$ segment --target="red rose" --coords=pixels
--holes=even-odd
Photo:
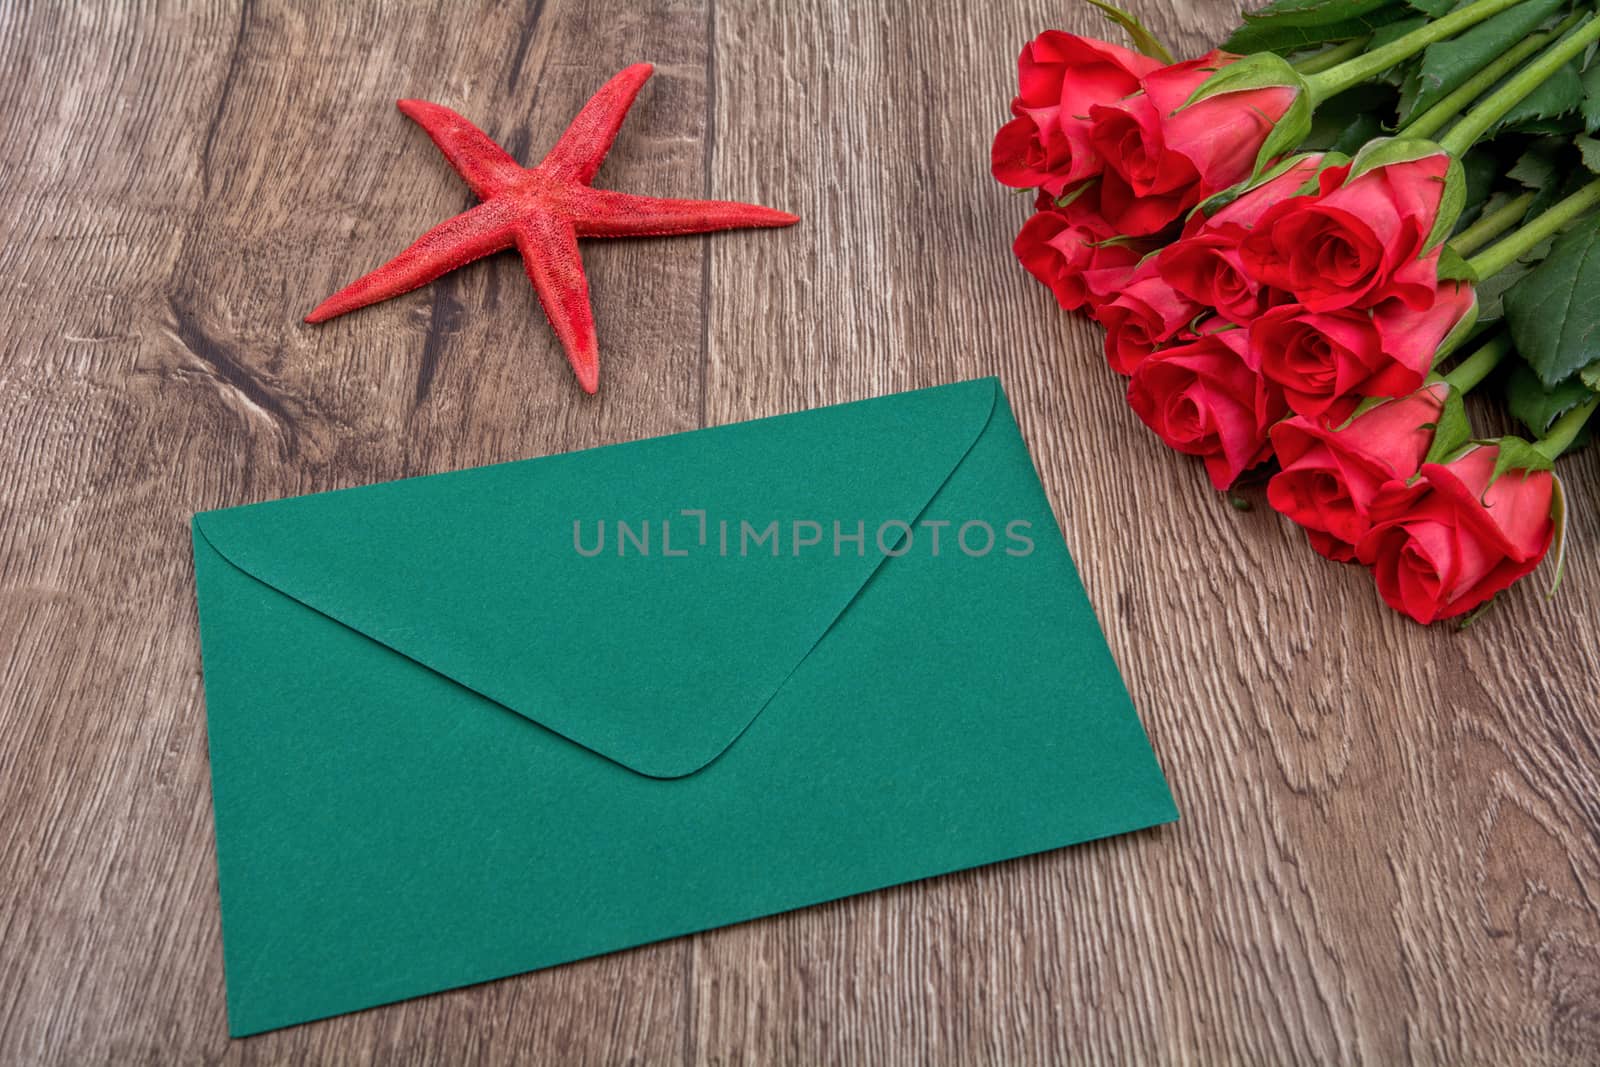
[[[1130,280],[1145,250],[1118,239],[1111,227],[1081,199],[1064,208],[1041,209],[1025,223],[1014,244],[1014,253],[1028,271],[1050,289],[1064,309],[1075,310],[1087,304],[1096,304]]]
[[[1144,76],[1142,92],[1115,102],[1100,103],[1089,109],[1091,144],[1104,161],[1106,170],[1102,195],[1106,217],[1124,233],[1141,234],[1157,232],[1205,198],[1248,178],[1263,142],[1294,101],[1296,89],[1280,86],[1220,93],[1188,106],[1189,97],[1215,72],[1240,58],[1220,51],[1200,58],[1162,68]]]
[[[1272,291],[1254,281],[1243,268],[1237,236],[1221,230],[1203,230],[1192,236],[1183,238],[1167,246],[1158,257],[1158,271],[1163,280],[1184,296],[1214,310],[1225,319],[1237,325],[1247,325],[1265,310]]]
[[[1019,58],[1019,94],[1012,103],[1013,120],[1000,129],[992,149],[992,172],[1001,183],[1018,188],[1042,187],[1054,197],[1076,182],[1101,171],[1101,162],[1088,144],[1088,109],[1094,104],[1114,101],[1138,90],[1142,76],[1159,68],[1158,62],[1110,43],[1050,30],[1025,46]]]
[[[1248,329],[1253,355],[1266,377],[1281,386],[1291,409],[1300,415],[1319,416],[1346,398],[1401,396],[1421,388],[1433,364],[1441,342],[1475,304],[1473,288],[1458,282],[1441,283],[1432,306],[1419,312],[1394,299],[1372,310],[1342,309],[1317,313],[1295,303],[1266,310]]]
[[[1422,624],[1470,612],[1537,567],[1551,546],[1554,528],[1551,512],[1554,482],[1550,472],[1508,471],[1490,485],[1500,449],[1494,444],[1474,446],[1449,463],[1424,465],[1415,484],[1391,483],[1380,492],[1372,507],[1373,527],[1358,543],[1357,558],[1372,569],[1381,595],[1388,604]]]
[[[1372,310],[1388,362],[1363,384],[1361,392],[1369,396],[1399,396],[1417,389],[1437,358],[1440,345],[1468,316],[1477,317],[1477,298],[1474,286],[1458,280],[1436,280],[1429,302],[1420,304],[1397,300],[1386,301]]]
[[[1123,285],[1115,298],[1098,306],[1095,315],[1106,330],[1105,350],[1108,363],[1119,374],[1132,374],[1145,358],[1163,344],[1179,336],[1203,311],[1202,307],[1186,299],[1163,280],[1149,263],[1134,275],[1133,280]]]
[[[1271,453],[1267,429],[1285,413],[1281,397],[1252,364],[1242,329],[1199,336],[1192,342],[1159,350],[1139,364],[1129,384],[1128,401],[1135,413],[1173,449],[1203,458],[1209,478],[1219,491],[1230,486],[1243,471],[1267,459]]]
[[[1097,105],[1089,111],[1093,120],[1090,142],[1107,167],[1101,179],[1101,195],[1107,219],[1121,232],[1139,235],[1153,234],[1168,226],[1199,201],[1199,173],[1191,162],[1180,154],[1160,151],[1161,117],[1148,97],[1139,94],[1113,105]]]
[[[1161,252],[1157,267],[1163,279],[1188,298],[1213,309],[1224,318],[1238,325],[1248,325],[1273,303],[1288,299],[1287,295],[1259,284],[1244,267],[1240,245],[1255,220],[1270,207],[1293,194],[1314,175],[1322,157],[1314,155],[1302,157],[1283,173],[1241,195],[1209,217],[1191,216],[1183,236]]]
[[[1438,248],[1424,256],[1421,252],[1437,218],[1450,158],[1441,152],[1414,160],[1377,167],[1349,181],[1334,169],[1323,173],[1319,194],[1288,199],[1264,213],[1241,246],[1246,267],[1259,282],[1291,292],[1308,309],[1318,312],[1373,305],[1391,297],[1421,308],[1431,303],[1437,272]]]
[[[1251,354],[1267,378],[1283,388],[1289,408],[1302,415],[1321,416],[1334,401],[1354,391],[1384,360],[1381,338],[1369,312],[1348,309],[1319,313],[1295,303],[1269,309],[1249,327]]]
[[[1433,441],[1434,433],[1449,387],[1440,381],[1400,399],[1387,401],[1346,422],[1342,415],[1329,418],[1289,417],[1270,429],[1272,446],[1282,470],[1267,483],[1268,504],[1305,529],[1313,549],[1340,563],[1354,560],[1356,546],[1371,527],[1370,509],[1381,488],[1391,481],[1405,481],[1417,473]]]

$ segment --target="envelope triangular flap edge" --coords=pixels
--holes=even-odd
[[[705,767],[733,744],[886,560],[876,532],[887,519],[914,523],[982,436],[1001,394],[997,379],[987,378],[637,442],[197,514],[194,533],[244,574],[610,760],[651,778],[679,778]],[[794,522],[816,522],[822,542],[796,551]],[[636,533],[652,526],[648,551],[633,537],[619,551],[617,522]],[[743,531],[765,532],[778,522],[779,552]],[[864,544],[833,540],[835,520],[846,535],[865,530]],[[603,525],[612,536],[591,556]],[[663,523],[670,523],[671,543],[661,544]],[[202,626],[210,603],[201,589]],[[722,522],[734,536],[723,549]]]

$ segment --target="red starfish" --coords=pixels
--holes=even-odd
[[[576,238],[686,234],[736,228],[789,226],[799,220],[794,214],[737,202],[656,198],[594,188],[589,186],[643,84],[654,70],[641,62],[618,73],[591,98],[538,167],[524,168],[479,128],[446,107],[418,100],[398,100],[398,109],[424,129],[482,203],[432,229],[397,257],[331,296],[305,318],[313,324],[415,289],[460,266],[515,245],[545,310],[584,391],[593,394],[598,386],[598,348],[587,286]]]

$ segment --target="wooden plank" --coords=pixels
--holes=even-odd
[[[25,643],[6,658],[8,765],[0,797],[27,833],[5,836],[7,869],[38,873],[6,907],[1,1060],[186,1062],[197,1058],[319,1062],[474,1057],[490,1051],[609,1062],[635,1054],[656,1062],[683,1049],[677,1026],[688,945],[670,944],[568,970],[234,1043],[227,1043],[187,521],[193,510],[636,438],[699,423],[703,246],[699,240],[596,243],[587,252],[605,350],[605,392],[593,402],[579,395],[515,257],[498,257],[404,298],[315,329],[298,321],[321,298],[471,200],[425,136],[393,109],[398,96],[430,96],[475,118],[519,155],[541,154],[592,91],[624,64],[647,54],[660,67],[606,168],[616,187],[693,195],[703,186],[707,55],[703,12],[697,6],[620,4],[511,9],[439,5],[406,9],[253,5],[152,21],[105,6],[93,25],[39,11],[4,37],[40,48],[5,92],[26,109],[5,144],[30,155],[6,168],[16,211],[5,295],[17,314],[7,341],[5,617]]]
[[[1381,607],[1362,573],[1322,562],[1253,490],[1245,513],[1208,490],[1197,467],[1164,451],[1127,411],[1089,324],[1061,314],[1008,254],[1027,206],[987,178],[987,141],[1004,114],[1017,48],[1044,26],[1103,33],[1086,10],[1029,0],[987,4],[546,3],[517,7],[218,4],[185,12],[0,8],[0,292],[9,322],[0,346],[0,862],[18,889],[0,896],[0,1062],[1013,1062],[1061,1060],[1581,1062],[1600,1058],[1600,866],[1595,681],[1600,672],[1595,454],[1564,462],[1575,518],[1563,594],[1547,602],[1530,582],[1465,633],[1412,626]],[[238,1042],[227,1041],[187,518],[193,510],[634,438],[989,373],[1001,374],[1185,817],[1174,827],[940,879],[649,948]],[[600,178],[613,188],[761,201],[805,216],[791,232],[586,244],[602,342],[602,393],[580,396],[513,256],[496,257],[419,292],[314,330],[299,315],[471,198],[392,100],[423,95],[467,113],[522,158],[536,157],[606,75],[639,58],[658,65]],[[1232,10],[1219,0],[1171,6],[1129,3],[1190,55],[1217,39]]]

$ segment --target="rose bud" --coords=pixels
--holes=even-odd
[[[1299,158],[1282,173],[1254,187],[1210,215],[1191,214],[1183,236],[1161,252],[1156,266],[1163,279],[1185,296],[1216,311],[1221,317],[1237,325],[1248,325],[1271,304],[1289,299],[1287,295],[1261,285],[1244,269],[1239,246],[1257,218],[1270,207],[1294,194],[1315,174],[1322,157],[1310,154]]]
[[[1285,413],[1281,396],[1251,363],[1242,329],[1202,335],[1191,342],[1159,350],[1141,362],[1130,380],[1128,402],[1140,419],[1174,450],[1202,457],[1212,484],[1219,490],[1228,489],[1242,472],[1271,457],[1268,428]]]
[[[1109,302],[1101,303],[1094,314],[1106,331],[1105,353],[1108,363],[1115,372],[1126,375],[1132,374],[1145,358],[1162,345],[1183,333],[1204,309],[1180,295],[1147,262]]]
[[[1405,481],[1417,473],[1432,444],[1449,386],[1439,381],[1402,398],[1385,401],[1346,422],[1342,414],[1333,418],[1289,417],[1270,428],[1270,440],[1282,470],[1267,483],[1268,504],[1306,530],[1311,546],[1319,553],[1335,561],[1353,562],[1357,545],[1371,527],[1370,508],[1380,489],[1391,481]]]
[[[1079,199],[1063,209],[1051,208],[1037,212],[1025,223],[1014,244],[1013,251],[1027,271],[1051,290],[1059,304],[1066,310],[1075,310],[1087,304],[1095,305],[1132,279],[1135,267],[1145,250],[1118,238],[1109,225]]]
[[[1357,558],[1372,569],[1380,594],[1390,606],[1423,624],[1468,613],[1537,567],[1552,544],[1554,478],[1549,471],[1509,470],[1494,478],[1500,447],[1491,444],[1473,446],[1448,463],[1423,465],[1420,479],[1413,484],[1389,483],[1371,506],[1372,528],[1358,543]]]
[[[1265,312],[1249,326],[1250,345],[1263,374],[1283,389],[1287,404],[1298,414],[1318,417],[1347,398],[1402,396],[1421,388],[1445,338],[1475,310],[1475,296],[1472,287],[1454,281],[1440,284],[1433,306],[1419,312],[1394,299],[1373,310],[1342,309],[1317,313],[1295,303],[1276,307]]]
[[[1143,78],[1143,91],[1114,102],[1097,104],[1089,109],[1091,144],[1104,161],[1103,209],[1108,220],[1123,233],[1144,234],[1158,232],[1202,200],[1249,178],[1267,138],[1303,92],[1296,84],[1276,84],[1218,92],[1191,100],[1217,72],[1240,61],[1240,57],[1215,51],[1206,56],[1156,70]]]
[[[1423,254],[1440,222],[1441,201],[1448,182],[1459,180],[1459,166],[1435,146],[1427,155],[1361,170],[1355,166],[1341,182],[1339,171],[1324,171],[1318,194],[1286,200],[1263,214],[1241,246],[1245,267],[1258,282],[1291,292],[1299,302],[1314,313],[1369,306],[1394,298],[1417,308],[1426,308],[1432,301],[1437,275],[1438,248]]]
[[[998,132],[991,151],[992,173],[1003,184],[1018,188],[1043,187],[1051,196],[1058,196],[1068,187],[1101,171],[1101,161],[1089,145],[1087,113],[1091,105],[1117,100],[1138,90],[1142,76],[1159,68],[1159,62],[1111,43],[1050,30],[1023,47],[1018,66],[1020,93],[1012,102],[1013,119]]]

